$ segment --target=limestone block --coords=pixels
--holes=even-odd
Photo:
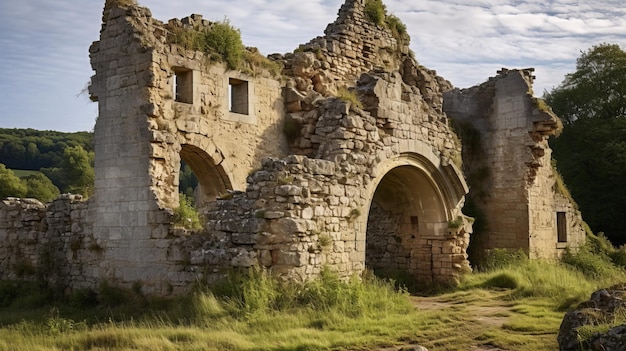
[[[233,233],[231,237],[233,243],[238,244],[250,245],[258,243],[257,242],[257,234],[255,233]]]
[[[335,163],[330,161],[318,159],[308,159],[308,158],[304,160],[304,164],[311,174],[316,175],[325,175],[330,176],[335,175],[336,170],[335,169]]]
[[[236,252],[234,256],[231,260],[231,265],[234,267],[251,267],[257,264],[258,260],[257,261],[258,253],[255,251],[248,251],[244,249],[236,249]]]
[[[277,187],[275,190],[275,194],[281,196],[285,197],[286,196],[298,196],[302,194],[302,188],[299,186],[288,184],[284,185],[282,185]]]
[[[269,227],[271,232],[276,234],[283,235],[288,235],[296,233],[305,233],[307,230],[307,222],[304,220],[296,218],[287,218],[287,217],[271,221]]]
[[[276,264],[281,265],[287,265],[296,267],[300,267],[305,265],[308,263],[309,255],[308,251],[300,252],[290,252],[278,251],[276,257]]]

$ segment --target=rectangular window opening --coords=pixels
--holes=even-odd
[[[174,89],[175,101],[184,103],[193,104],[193,71],[188,69],[180,68],[174,68]]]
[[[412,216],[410,217],[412,230],[418,231],[419,229],[419,221],[418,216]]]
[[[247,81],[231,78],[229,78],[229,111],[235,113],[249,115],[249,102],[248,83]]]
[[[557,230],[558,242],[567,242],[567,230],[566,213],[564,212],[557,212]]]

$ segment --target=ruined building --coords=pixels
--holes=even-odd
[[[244,68],[234,69],[202,52],[187,48],[179,38],[217,25],[197,15],[164,23],[152,17],[150,11],[130,1],[106,1],[100,38],[89,50],[94,72],[89,92],[100,108],[95,128],[95,195],[88,200],[68,194],[47,205],[28,199],[5,199],[0,205],[0,280],[38,275],[62,286],[94,288],[103,280],[122,285],[140,284],[144,292],[160,294],[184,292],[197,280],[215,281],[234,267],[262,266],[290,279],[313,279],[324,266],[346,277],[371,269],[381,274],[402,272],[421,284],[449,284],[471,269],[467,254],[470,241],[475,251],[494,248],[525,249],[532,258],[555,258],[568,246],[575,249],[585,240],[580,216],[573,204],[557,191],[547,138],[558,131],[557,118],[532,95],[532,70],[503,70],[480,87],[459,91],[433,71],[420,66],[410,53],[408,35],[393,21],[375,23],[364,11],[366,0],[347,0],[324,34],[286,55],[272,54],[268,60],[249,50]],[[179,206],[179,174],[182,161],[190,166],[200,182],[195,199],[206,223],[202,230],[189,230],[173,224],[173,210]],[[482,225],[470,238],[474,219],[462,214],[468,192],[474,215]],[[451,125],[456,124],[464,145]]]

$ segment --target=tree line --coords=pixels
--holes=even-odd
[[[53,131],[40,131],[32,129],[6,129],[0,128],[0,199],[7,197],[29,197],[38,199],[45,202],[51,201],[61,193],[71,193],[89,196],[93,193],[95,175],[94,168],[93,133],[85,132],[66,133]],[[180,176],[180,191],[192,200],[198,182],[190,167],[182,161]],[[17,170],[24,171],[34,171],[20,177],[16,174]]]
[[[6,129],[0,128],[0,198],[11,196],[16,197],[32,197],[44,201],[50,201],[55,198],[61,193],[71,193],[89,196],[93,192],[94,170],[93,133],[85,132],[67,133],[52,131],[40,131],[32,129]],[[38,171],[19,178],[13,170]]]
[[[594,232],[603,232],[616,245],[626,244],[626,226],[622,225],[619,219],[626,213],[626,53],[617,45],[604,43],[593,47],[582,53],[577,62],[575,71],[567,75],[561,85],[544,94],[544,98],[558,116],[562,119],[564,126],[562,134],[550,142],[558,170],[562,175],[572,195],[578,204],[585,220]]]

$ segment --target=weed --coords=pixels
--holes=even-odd
[[[192,199],[181,193],[179,193],[179,207],[174,210],[174,216],[172,224],[178,226],[188,229],[193,230],[198,230],[202,228],[200,216],[196,209],[191,205],[193,204]]]
[[[346,219],[347,219],[348,222],[352,222],[353,221],[361,215],[361,213],[360,209],[356,208],[353,208],[349,213]]]
[[[385,19],[385,22],[387,26],[392,32],[395,38],[399,41],[404,41],[407,36],[407,28],[405,24],[396,16],[392,15],[388,15]]]
[[[83,309],[87,308],[94,307],[98,304],[97,293],[91,289],[75,289],[68,297],[68,302],[69,306],[76,308]]]
[[[365,13],[368,19],[373,23],[379,26],[381,26],[384,24],[386,15],[386,7],[381,0],[368,0],[365,4]]]
[[[248,48],[244,54],[244,61],[250,66],[242,71],[256,75],[259,72],[256,72],[256,68],[260,68],[270,73],[271,76],[276,77],[280,76],[283,68],[281,64],[266,57],[260,54],[257,48]]]
[[[295,182],[295,177],[292,175],[286,174],[282,174],[277,177],[277,183],[280,185],[288,185],[293,184],[294,180]]]
[[[204,31],[203,35],[205,51],[219,54],[231,69],[237,69],[241,64],[244,55],[245,49],[242,42],[240,32],[232,26],[226,19],[225,21],[216,23],[209,29]]]
[[[591,319],[590,323],[583,325],[577,329],[578,339],[581,344],[587,340],[599,334],[606,334],[611,328],[626,324],[626,309],[622,308],[617,308],[613,313],[609,315],[593,316],[593,313],[587,313],[587,318]]]
[[[562,258],[562,262],[582,272],[586,276],[593,278],[598,278],[609,274],[615,267],[607,256],[595,254],[590,251],[588,247],[583,246],[578,252],[574,254],[568,248]]]
[[[318,235],[318,242],[321,248],[328,248],[332,245],[333,241],[332,237],[330,235],[326,234],[322,234]]]
[[[360,109],[363,109],[363,105],[356,93],[353,91],[348,90],[346,87],[340,87],[337,93],[337,97],[341,100],[347,103],[351,103],[354,106]]]
[[[460,228],[463,224],[463,219],[461,216],[457,216],[457,218],[448,222],[448,228],[452,229],[456,229]]]
[[[564,181],[561,174],[558,171],[556,167],[556,160],[552,160],[553,173],[555,177],[555,182],[554,187],[556,192],[562,195],[573,205],[575,209],[578,209],[578,205],[571,194]]]

